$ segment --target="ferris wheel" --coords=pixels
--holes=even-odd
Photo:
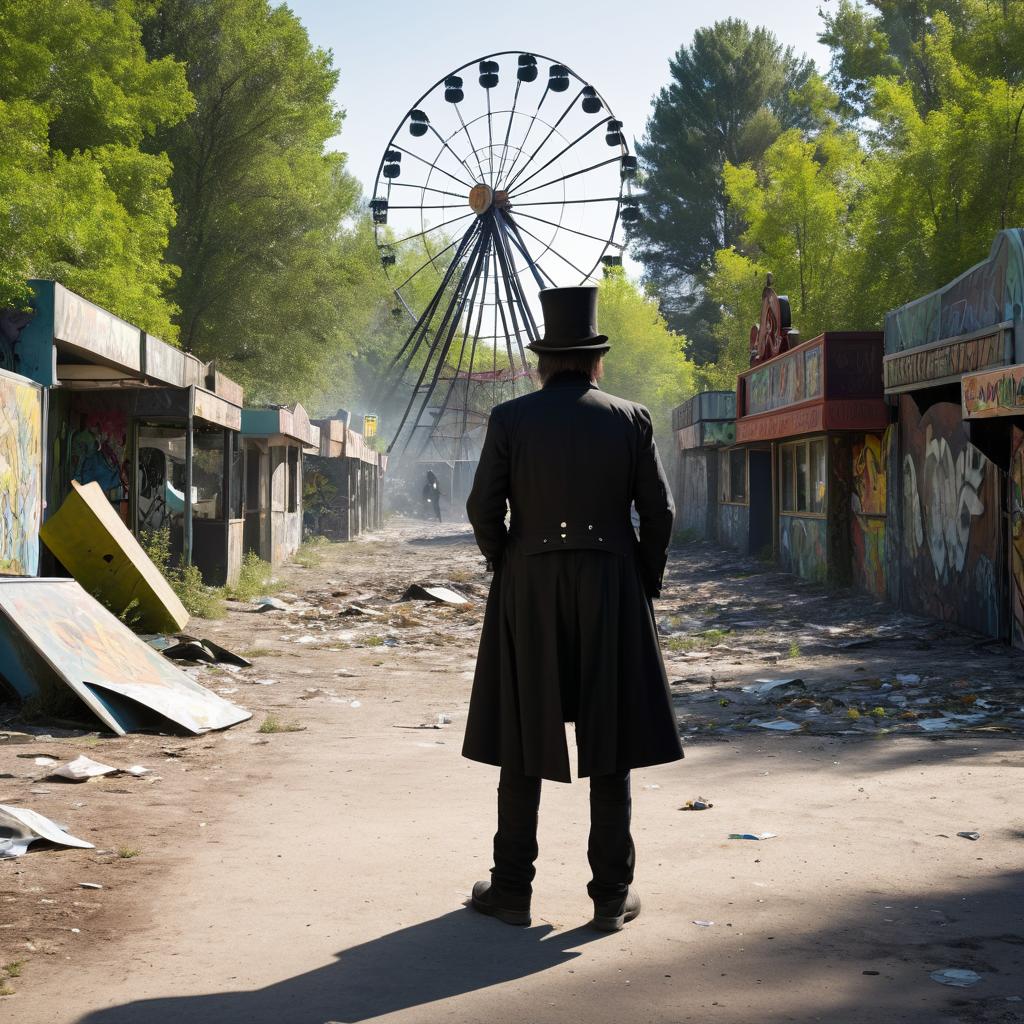
[[[391,136],[381,159],[370,204],[378,251],[395,293],[394,314],[411,325],[404,342],[387,367],[383,399],[400,408],[389,451],[404,435],[406,448],[417,431],[428,435],[442,422],[447,434],[465,433],[495,401],[533,386],[525,347],[543,334],[538,289],[588,282],[605,267],[621,266],[624,245],[622,225],[639,220],[638,201],[632,191],[638,163],[630,153],[622,125],[599,92],[566,65],[536,54],[508,50],[465,64],[438,81],[417,100]]]

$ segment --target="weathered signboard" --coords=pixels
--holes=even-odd
[[[0,370],[0,575],[34,576],[38,568],[38,535],[42,511],[42,431],[40,386],[22,377]]]
[[[884,361],[884,380],[886,393],[897,393],[923,387],[959,381],[964,374],[1009,363],[1012,358],[1012,334],[1003,329],[978,336],[949,339],[906,351],[887,355]]]
[[[736,426],[734,421],[702,421],[680,429],[676,431],[677,443],[680,450],[685,450],[705,447],[710,448],[726,447],[735,443]]]
[[[962,415],[966,419],[1024,415],[1024,364],[1017,364],[988,371],[966,375],[962,381]]]

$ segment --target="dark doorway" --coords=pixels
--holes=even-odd
[[[749,453],[749,552],[753,555],[760,555],[764,549],[772,549],[772,467],[770,450],[752,449]]]

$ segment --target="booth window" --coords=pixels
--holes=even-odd
[[[782,511],[788,513],[825,514],[827,505],[827,451],[825,438],[788,443],[780,447],[780,486]]]
[[[292,513],[297,512],[298,504],[298,483],[299,451],[297,447],[291,446],[288,449],[288,479],[287,512]]]
[[[243,483],[244,467],[241,435],[234,432],[227,432],[226,436],[228,440],[231,464],[229,478],[230,482],[229,495],[229,519],[240,519],[243,515]]]
[[[720,470],[721,482],[721,499],[723,503],[746,504],[747,500],[747,450],[742,448],[721,452]]]

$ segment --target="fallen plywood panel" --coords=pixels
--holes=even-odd
[[[51,551],[87,591],[98,598],[118,616],[128,611],[134,624],[143,632],[178,632],[187,624],[189,615],[167,581],[114,510],[98,483],[94,481],[83,486],[72,480],[72,490],[59,510],[40,527],[40,537]]]
[[[459,605],[469,603],[466,597],[446,587],[432,586],[426,586],[419,584],[411,584],[401,598],[402,601],[417,600],[428,600],[442,603]]]
[[[237,707],[195,682],[136,636],[132,631],[85,592],[76,581],[63,579],[0,579],[0,671],[23,699],[43,697],[45,703],[62,687],[71,690],[116,734],[160,724],[156,715],[194,733],[227,727],[250,718],[251,713]]]
[[[75,837],[54,822],[39,813],[29,809],[0,804],[0,858],[11,858],[22,856],[29,845],[40,838],[59,845],[85,849],[94,849],[93,844]]]

